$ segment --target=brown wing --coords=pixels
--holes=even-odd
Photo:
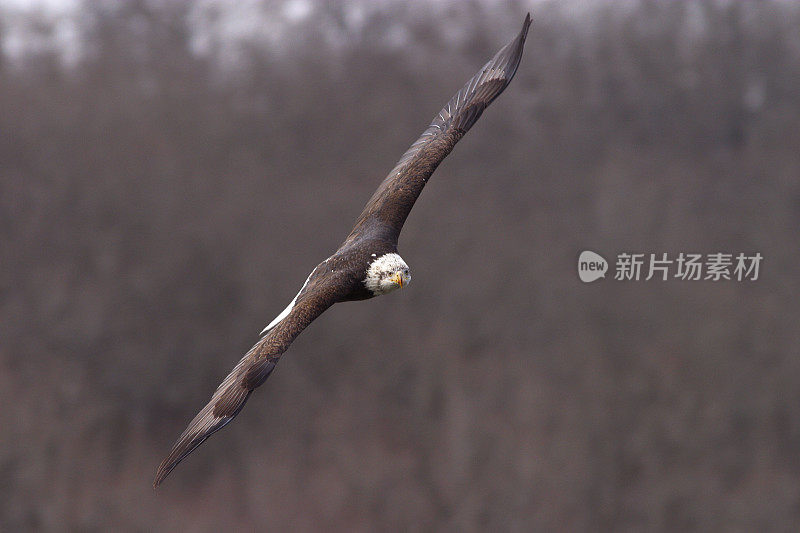
[[[420,137],[405,153],[376,191],[363,210],[353,230],[346,240],[344,246],[365,236],[378,237],[396,242],[405,220],[427,181],[440,163],[450,152],[457,142],[479,118],[486,107],[502,92],[512,79],[520,62],[524,44],[531,20],[528,13],[518,36],[502,49],[450,100]]]
[[[250,349],[218,387],[208,404],[198,413],[178,439],[167,456],[158,468],[154,482],[154,487],[158,486],[171,471],[188,455],[214,433],[226,425],[240,412],[253,390],[264,382],[271,373],[281,356],[297,336],[317,317],[337,300],[337,282],[329,276],[320,276],[302,289],[289,313]]]

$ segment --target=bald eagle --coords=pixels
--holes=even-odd
[[[260,339],[244,356],[217,388],[208,404],[198,413],[178,439],[157,470],[154,487],[158,486],[179,463],[210,436],[233,420],[244,406],[251,393],[265,381],[294,339],[314,320],[334,303],[366,299],[389,293],[408,284],[411,280],[410,268],[397,252],[398,238],[404,223],[418,196],[437,167],[481,115],[486,107],[507,87],[518,68],[531,19],[528,13],[518,35],[489,61],[456,94],[438,114],[428,127],[403,155],[367,203],[350,233],[335,253],[314,268],[293,300],[261,333]]]

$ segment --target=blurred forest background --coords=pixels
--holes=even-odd
[[[640,1],[290,2],[54,1],[36,4],[5,0],[0,11],[0,530],[396,530],[506,531],[559,530],[788,530],[800,522],[800,252],[800,5],[777,1]],[[187,459],[156,493],[150,488],[155,469],[173,442],[261,330],[292,298],[313,266],[336,248],[381,179],[453,93],[517,32],[528,9],[534,20],[518,76],[437,171],[407,222],[399,248],[413,270],[413,285],[386,298],[334,306],[301,335],[237,420]],[[765,257],[758,282],[578,281],[575,261],[584,248],[612,257],[621,252],[759,252]]]

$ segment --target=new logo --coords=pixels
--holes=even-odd
[[[600,278],[605,278],[605,274],[608,269],[608,263],[601,255],[591,251],[587,250],[580,253],[578,261],[578,274],[581,280],[586,283],[592,282]]]

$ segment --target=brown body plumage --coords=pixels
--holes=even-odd
[[[485,108],[506,88],[518,67],[531,18],[528,14],[518,36],[502,49],[451,99],[421,136],[408,150],[378,188],[363,210],[350,234],[336,252],[316,267],[292,303],[277,321],[238,363],[217,389],[209,402],[194,418],[158,468],[153,486],[158,486],[177,464],[212,434],[230,422],[241,410],[252,391],[266,380],[282,355],[294,340],[309,324],[334,303],[369,298],[379,294],[368,288],[366,282],[370,266],[378,259],[396,255],[398,238],[403,225],[418,196],[437,167],[480,116]],[[408,272],[398,255],[401,264],[397,277],[400,284]]]

